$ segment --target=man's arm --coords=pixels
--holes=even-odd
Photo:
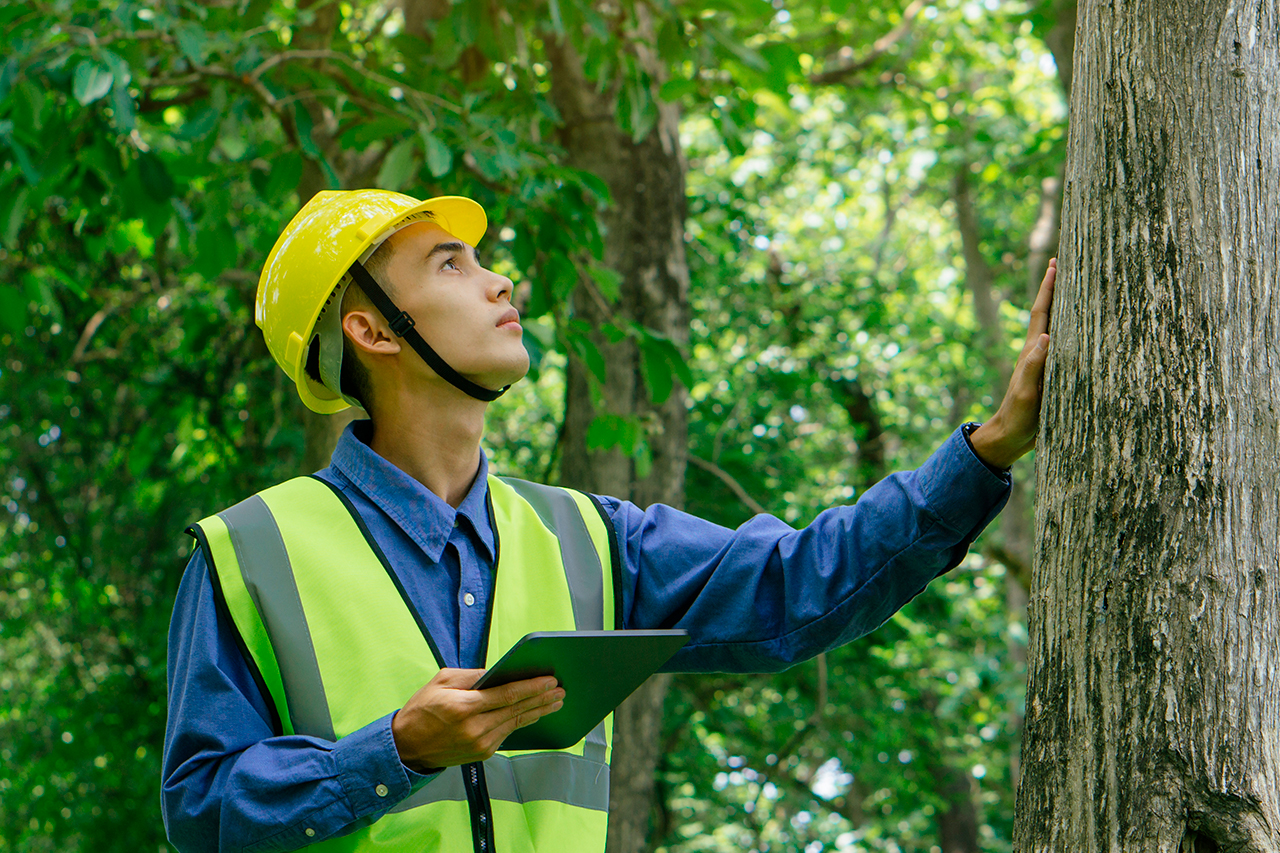
[[[670,671],[766,672],[779,670],[869,633],[924,589],[930,580],[961,562],[971,542],[1002,508],[1010,488],[1007,476],[997,475],[971,451],[959,429],[918,470],[890,475],[863,494],[857,504],[829,509],[798,531],[775,518],[760,514],[734,531],[659,504],[642,511],[630,503],[601,499],[619,535],[623,566],[624,621],[627,628],[680,627],[690,631],[691,641],[664,667]]]
[[[1003,507],[1011,483],[1003,471],[1035,445],[1056,265],[1053,260],[1045,276],[1031,313],[1030,327],[1009,388],[997,414],[970,434],[968,443],[960,429],[916,471],[894,474],[867,491],[854,506],[829,509],[801,531],[768,516],[757,516],[734,532],[661,505],[643,511],[628,503],[603,499],[623,546],[625,627],[683,627],[691,632],[691,641],[666,667],[674,671],[774,671],[869,633],[916,595],[935,577],[960,563],[972,541]]]

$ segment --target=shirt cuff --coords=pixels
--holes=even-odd
[[[968,448],[993,474],[1003,477],[1007,480],[1007,475],[1010,469],[1008,468],[1000,468],[987,462],[980,457],[974,449],[972,443],[971,434],[982,425],[976,422],[970,422],[962,425],[960,430]]]
[[[391,727],[394,712],[336,741],[333,753],[339,772],[338,777],[356,819],[384,813],[439,774],[420,774],[408,768],[401,762],[394,740]]]
[[[999,513],[1007,499],[1012,481],[1009,471],[998,471],[985,463],[973,451],[961,426],[916,472],[922,491],[929,506],[941,521],[957,533],[975,535]]]

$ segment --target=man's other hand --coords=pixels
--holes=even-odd
[[[1028,334],[1014,370],[1008,390],[997,412],[969,436],[974,450],[983,461],[997,468],[1005,469],[1034,447],[1039,424],[1043,377],[1050,338],[1048,334],[1057,263],[1057,258],[1051,260],[1032,309]]]
[[[403,763],[415,771],[426,772],[486,759],[492,756],[511,731],[531,724],[563,706],[564,691],[553,677],[538,677],[480,690],[470,689],[485,672],[477,669],[443,669],[413,695],[392,720],[393,737]]]

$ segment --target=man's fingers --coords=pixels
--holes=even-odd
[[[1046,363],[1050,338],[1048,334],[1042,333],[1038,337],[1028,356],[1026,363],[1026,373],[1035,380],[1038,385]]]
[[[475,692],[480,701],[476,708],[481,711],[490,711],[513,706],[544,695],[557,689],[558,681],[553,677],[547,676],[517,681]]]
[[[1051,259],[1031,311],[1031,317],[1027,340],[1028,345],[1032,344],[1038,336],[1048,332],[1050,321],[1052,301],[1057,270],[1057,259]]]
[[[563,705],[564,692],[561,687],[533,696],[515,704],[498,708],[479,715],[479,720],[485,732],[485,739],[492,742],[494,749],[514,730],[530,725],[548,714],[559,710]]]
[[[560,689],[531,699],[510,708],[512,714],[509,720],[512,730],[530,725],[548,714],[559,710],[563,705],[564,690]]]

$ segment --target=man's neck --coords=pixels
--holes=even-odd
[[[478,473],[480,461],[480,441],[483,434],[486,403],[469,398],[447,395],[448,399],[438,400],[415,397],[400,400],[393,406],[375,408],[370,448],[455,508],[465,499]]]

